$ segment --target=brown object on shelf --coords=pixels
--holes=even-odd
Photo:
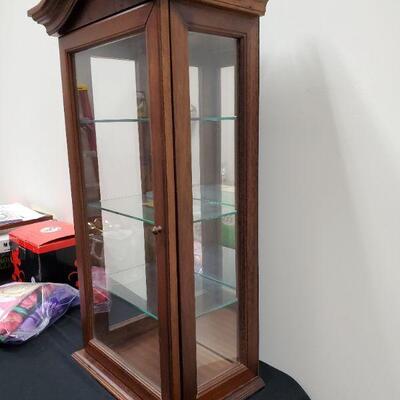
[[[259,19],[265,12],[267,0],[73,0],[61,1],[43,0],[28,13],[36,21],[44,25],[48,33],[60,37],[59,41],[78,264],[84,349],[74,354],[74,358],[118,399],[207,400],[243,400],[265,386],[258,373],[259,329],[258,292],[258,201]],[[108,311],[95,311],[93,290],[98,286],[98,276],[92,275],[93,270],[106,277],[107,287],[99,288],[111,293],[113,300]],[[81,93],[76,88],[85,88],[84,113]]]

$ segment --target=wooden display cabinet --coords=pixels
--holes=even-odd
[[[245,399],[265,385],[258,375],[258,178],[259,18],[265,11],[267,0],[141,0],[43,0],[28,13],[35,20],[45,26],[48,33],[59,37],[67,137],[77,244],[84,348],[73,357],[118,399],[161,399],[178,400]]]

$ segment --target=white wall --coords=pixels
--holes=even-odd
[[[37,209],[54,213],[58,218],[72,222],[72,212],[65,132],[58,47],[58,40],[47,36],[43,28],[27,17],[26,12],[32,6],[39,2],[36,0],[1,0],[0,5],[0,203],[17,201]]]
[[[395,0],[337,0],[271,0],[267,17],[262,22],[262,44],[260,192],[261,328],[261,358],[294,376],[315,400],[400,399],[400,245],[400,76],[400,2]]]
[[[400,268],[400,149],[398,107],[400,101],[399,2],[390,0],[339,0],[335,2],[324,0],[271,0],[267,17],[262,20],[260,199],[261,341],[261,358],[295,377],[315,400],[400,399],[400,345]],[[55,212],[61,218],[71,220],[71,210],[57,44],[57,40],[47,37],[43,29],[27,18],[25,12],[36,0],[2,0],[0,8],[0,202],[19,200],[27,204]]]

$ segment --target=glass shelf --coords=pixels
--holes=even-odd
[[[150,224],[155,224],[154,215],[154,206],[152,194],[142,195],[138,195],[121,198],[105,200],[89,203],[89,207],[98,209]],[[216,197],[212,197],[218,193],[217,185],[214,190],[210,187],[208,191],[210,197],[204,198],[203,192],[199,192],[199,197],[194,196],[193,201],[193,223],[222,218],[231,215],[236,215],[237,211],[234,205],[227,202],[222,202]],[[227,198],[222,197],[223,199],[228,200]],[[231,195],[229,192],[227,196]]]
[[[93,120],[89,119],[80,119],[80,124],[83,125],[89,125],[99,123],[114,123],[135,122],[140,122],[142,123],[149,122],[149,118],[148,118],[142,117],[144,118],[136,118],[116,119],[97,119]]]
[[[235,192],[235,187],[227,185],[195,185],[192,187],[193,197],[196,200],[208,202],[218,202],[223,205],[234,207],[236,203]]]
[[[237,116],[204,116],[202,117],[192,117],[191,120],[192,122],[196,121],[205,122],[211,122],[230,121],[235,121],[237,118]]]
[[[156,288],[146,286],[146,272],[153,274],[155,266],[151,264],[147,264],[129,268],[125,270],[108,274],[108,289],[112,294],[121,298],[136,307],[142,312],[157,320],[158,319],[156,310],[149,310],[146,293],[156,293]],[[235,289],[223,283],[207,277],[201,274],[194,273],[195,283],[196,309],[196,318],[209,313],[229,306],[237,303],[237,298]],[[156,280],[153,280],[152,284],[156,284]]]
[[[89,203],[88,207],[93,208],[119,215],[149,224],[155,224],[154,217],[154,206],[153,199],[149,196],[134,195],[128,197],[104,200]]]
[[[145,123],[150,121],[150,119],[146,117],[140,118],[132,118],[112,119],[114,118],[104,119],[80,119],[80,125],[90,125],[100,123],[115,123],[136,122]],[[192,123],[196,121],[202,122],[210,122],[231,121],[235,121],[237,118],[237,116],[205,116],[203,117],[195,117],[191,118]]]
[[[233,288],[215,280],[195,272],[195,286],[196,308],[196,318],[209,313],[229,306],[237,302],[236,290]]]

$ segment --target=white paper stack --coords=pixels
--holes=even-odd
[[[0,205],[0,229],[2,225],[6,225],[19,222],[34,220],[43,217],[43,215],[33,210],[18,203],[12,203],[14,204]]]

